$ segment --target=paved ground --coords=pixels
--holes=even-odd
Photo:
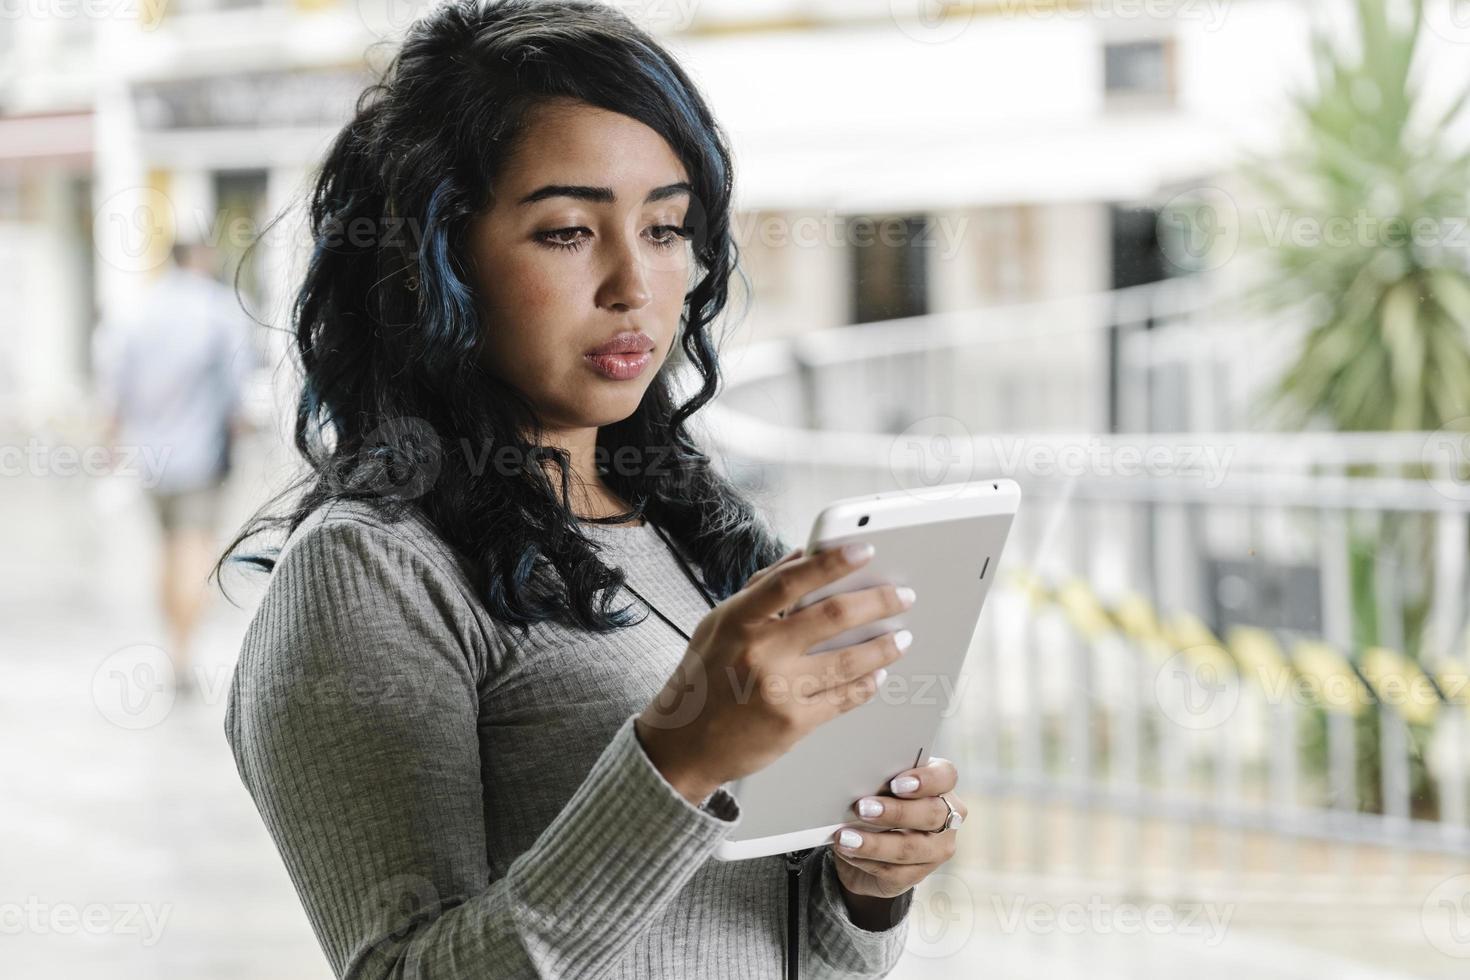
[[[0,596],[0,746],[0,977],[38,978],[326,980],[329,975],[276,854],[236,776],[221,730],[224,685],[259,586],[240,591],[241,610],[217,600],[208,620],[201,701],[172,703],[153,684],[148,645],[162,642],[150,590],[154,574],[151,527],[136,498],[98,486],[11,477],[0,488]],[[1277,880],[1258,893],[1223,893],[1204,908],[1163,906],[1057,876],[984,875],[978,870],[937,880],[920,895],[908,956],[895,977],[1092,978],[1338,978],[1463,977],[1470,968],[1470,905],[1438,935],[1447,946],[1430,943],[1421,906],[1424,884],[1455,869],[1432,869],[1418,882],[1383,877]],[[253,488],[237,487],[236,518]]]
[[[0,531],[6,543],[0,567],[4,612],[0,625],[0,799],[0,974],[8,978],[323,978],[330,977],[279,861],[237,777],[222,732],[224,683],[259,587],[241,592],[242,610],[216,599],[205,626],[200,665],[205,697],[186,703],[149,689],[164,637],[150,590],[156,574],[152,528],[135,497],[72,481],[20,481],[11,477],[0,491]]]

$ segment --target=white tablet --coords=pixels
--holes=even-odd
[[[725,786],[741,807],[741,820],[717,849],[716,856],[727,861],[752,858],[829,843],[840,826],[860,821],[851,805],[863,795],[891,795],[886,784],[897,773],[924,763],[950,703],[1020,499],[1020,489],[1012,479],[994,479],[842,499],[829,504],[815,519],[804,555],[862,540],[873,544],[876,553],[864,567],[803,597],[797,609],[834,594],[886,583],[911,586],[917,594],[914,605],[898,615],[843,632],[809,650],[812,654],[856,643],[906,626],[913,634],[912,645],[889,668],[884,685],[872,699],[823,724],[769,766]]]

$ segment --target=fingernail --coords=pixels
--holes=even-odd
[[[855,563],[863,561],[871,557],[875,549],[871,543],[863,542],[856,542],[844,546],[842,550],[844,558],[850,563]]]
[[[858,804],[858,811],[861,816],[866,817],[875,817],[881,815],[883,808],[882,802],[874,798],[862,798]]]
[[[882,686],[888,674],[886,668],[879,667],[874,673],[875,686],[880,687]]]
[[[905,650],[911,645],[913,637],[911,631],[904,629],[896,633],[894,638],[895,644],[900,650]]]
[[[849,848],[856,848],[860,846],[862,842],[861,834],[845,829],[840,832],[839,838],[839,842],[841,846]]]
[[[892,790],[896,793],[906,793],[911,792],[918,788],[919,782],[917,778],[913,776],[900,776],[893,779],[890,784]]]
[[[896,589],[898,597],[906,608],[912,605],[916,597],[916,593],[912,588],[905,586],[901,586]]]

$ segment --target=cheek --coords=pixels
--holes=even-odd
[[[665,271],[660,271],[651,283],[654,290],[655,301],[662,319],[675,325],[684,305],[685,293],[692,288],[692,275],[686,267],[681,269]]]
[[[529,252],[510,256],[505,260],[496,264],[497,280],[489,285],[496,300],[496,313],[513,310],[517,317],[528,316],[535,318],[549,312],[556,312],[571,301],[572,283],[564,268],[558,268],[555,262],[544,261]]]
[[[553,265],[530,258],[517,258],[497,265],[497,281],[485,284],[486,301],[482,304],[492,350],[501,354],[515,353],[519,362],[530,360],[538,363],[575,340],[574,291],[568,277],[558,274]]]

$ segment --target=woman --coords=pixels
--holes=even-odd
[[[730,233],[731,164],[722,134],[689,79],[667,53],[614,9],[595,3],[455,0],[420,22],[331,148],[311,198],[315,248],[293,311],[304,378],[295,441],[310,467],[283,514],[256,516],[223,559],[260,531],[282,528],[286,541],[274,553],[236,557],[274,570],[237,665],[225,724],[240,772],[274,839],[337,977],[646,976],[774,977],[793,953],[816,975],[882,976],[900,956],[912,887],[953,854],[955,831],[941,829],[957,774],[942,758],[912,771],[871,817],[853,810],[858,842],[797,853],[796,931],[786,928],[783,856],[727,863],[711,856],[741,812],[722,784],[766,766],[818,725],[869,700],[903,642],[892,633],[842,651],[802,656],[824,637],[901,612],[912,599],[885,585],[785,614],[796,598],[855,569],[863,556],[781,554],[782,545],[686,433],[685,422],[715,394],[720,374],[708,327],[723,310],[735,261]],[[703,384],[681,404],[663,367],[679,349]]]

